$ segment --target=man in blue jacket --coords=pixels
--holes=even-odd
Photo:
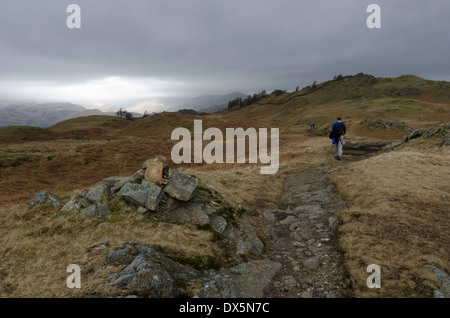
[[[333,124],[332,129],[330,133],[329,138],[332,139],[332,143],[334,144],[334,155],[335,159],[340,160],[342,156],[343,152],[344,140],[344,136],[346,132],[346,127],[344,122],[343,124],[341,117],[338,117],[336,122]]]

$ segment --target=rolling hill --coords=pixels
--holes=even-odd
[[[324,295],[329,293],[318,280],[325,281],[351,297],[432,297],[441,282],[426,266],[432,265],[450,273],[448,251],[449,239],[448,206],[450,170],[448,164],[450,145],[450,82],[432,81],[409,75],[392,78],[378,78],[364,74],[341,77],[294,92],[275,91],[251,105],[202,116],[193,111],[164,112],[130,121],[111,116],[92,116],[70,119],[47,128],[17,126],[0,128],[0,240],[5,243],[4,262],[0,263],[0,292],[7,297],[51,296],[74,297],[62,282],[66,277],[59,261],[62,257],[79,260],[88,270],[84,273],[91,283],[76,296],[112,295],[104,277],[111,273],[101,270],[107,253],[117,245],[132,240],[156,245],[167,240],[167,229],[174,229],[173,224],[157,223],[154,218],[165,212],[160,211],[146,217],[134,211],[122,200],[105,201],[114,213],[103,219],[81,220],[78,211],[61,212],[50,206],[40,206],[28,211],[27,204],[35,193],[47,190],[59,196],[65,204],[76,194],[111,176],[137,176],[145,160],[163,155],[171,171],[178,170],[200,179],[199,188],[211,195],[217,195],[249,220],[266,247],[268,257],[277,262],[284,262],[280,275],[274,277],[275,287],[267,295],[281,297],[288,289],[296,297]],[[195,118],[203,120],[203,130],[213,126],[223,131],[227,128],[269,127],[280,128],[279,151],[280,167],[275,175],[261,175],[260,164],[175,164],[171,158],[171,150],[176,141],[170,140],[174,128],[184,127],[192,131]],[[342,161],[335,160],[328,133],[337,116],[342,116],[348,128]],[[177,225],[177,246],[181,251],[193,247],[192,235],[206,234],[207,226]],[[382,289],[366,289],[367,269],[368,264],[378,264],[382,271]],[[327,201],[332,202],[329,191],[343,200],[343,208],[335,209],[332,217],[320,216]],[[206,244],[215,243],[218,251],[229,249],[221,237],[215,236]],[[190,260],[200,257],[196,254],[176,254],[177,259]],[[402,139],[406,141],[393,148],[384,146]],[[58,279],[48,276],[49,271],[61,273]],[[403,137],[412,133],[420,133],[414,140]],[[437,133],[425,138],[420,137],[433,130]],[[334,285],[338,267],[342,275]],[[316,123],[316,129],[310,130],[310,123]],[[94,250],[100,243],[103,250]]]
[[[0,127],[13,126],[34,126],[44,128],[49,127],[59,122],[69,119],[94,115],[106,115],[102,111],[95,109],[87,109],[79,105],[68,103],[10,103],[4,102],[0,104]]]

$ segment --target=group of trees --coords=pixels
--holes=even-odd
[[[257,102],[259,100],[263,97],[267,95],[265,90],[263,90],[258,93],[252,94],[254,95],[249,95],[244,99],[240,97],[238,97],[235,99],[229,101],[228,104],[228,109],[236,107],[247,106]]]
[[[133,114],[132,113],[125,110],[122,109],[124,108],[120,108],[120,110],[116,112],[116,115],[120,118],[128,120],[133,120],[134,118]]]

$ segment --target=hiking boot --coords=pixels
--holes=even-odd
[[[337,161],[338,160],[340,160],[342,159],[338,156],[336,156]]]

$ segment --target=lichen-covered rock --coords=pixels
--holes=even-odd
[[[85,208],[80,211],[80,216],[83,217],[90,217],[88,218],[97,217],[105,217],[110,214],[111,214],[111,212],[108,205],[103,203],[99,203],[97,204],[93,204]]]
[[[156,185],[144,180],[143,179],[142,184],[130,183],[125,184],[118,193],[117,195],[122,198],[126,201],[139,207],[143,206],[152,211],[156,210],[162,196],[162,192],[160,188]]]
[[[124,179],[125,178],[121,177],[113,176],[114,177],[109,177],[105,179],[102,180],[102,182],[106,184],[110,187],[111,187],[118,182]]]
[[[147,190],[147,198],[144,204],[144,207],[152,211],[158,210],[157,209],[157,208],[162,197],[163,192],[162,192],[161,188],[154,184],[143,179],[142,184],[141,184],[143,188]]]
[[[88,200],[93,203],[101,203],[105,200],[109,199],[110,195],[110,185],[108,185],[108,182],[105,182],[101,181],[92,187],[88,192],[85,197]]]
[[[94,217],[97,213],[98,212],[97,207],[95,204],[93,204],[85,208],[80,211],[80,216],[83,217]]]
[[[120,272],[108,276],[106,280],[111,281],[111,285],[120,290],[126,290],[130,292],[135,292],[157,298],[172,298],[180,296],[180,289],[175,281],[191,281],[198,280],[203,275],[198,271],[178,263],[166,257],[160,249],[151,245],[147,245],[143,246],[133,242],[127,242],[110,252],[107,257],[107,264],[112,265],[119,265],[130,264]]]
[[[214,213],[209,216],[210,221],[210,225],[213,230],[218,233],[223,235],[224,234],[226,230],[228,225],[226,219],[221,216]]]
[[[111,188],[111,194],[113,195],[117,193],[126,183],[131,182],[133,181],[133,177],[127,177],[115,183],[114,184]]]
[[[197,178],[177,171],[174,171],[171,176],[169,181],[167,185],[163,190],[172,197],[178,200],[184,201],[188,201],[194,196],[198,189],[199,182]]]
[[[164,216],[164,221],[172,223],[191,223],[197,225],[206,225],[210,223],[209,214],[213,213],[216,209],[207,206],[203,204],[193,203],[167,212]]]
[[[204,286],[194,297],[197,298],[262,298],[264,288],[270,283],[272,278],[282,266],[281,264],[267,259],[264,259],[241,264],[229,269],[222,269],[207,282]]]
[[[63,203],[59,197],[47,191],[43,191],[43,192],[36,193],[33,197],[32,202],[31,200],[28,204],[28,209],[31,209],[38,205],[45,204],[50,204],[55,207],[60,207]]]

